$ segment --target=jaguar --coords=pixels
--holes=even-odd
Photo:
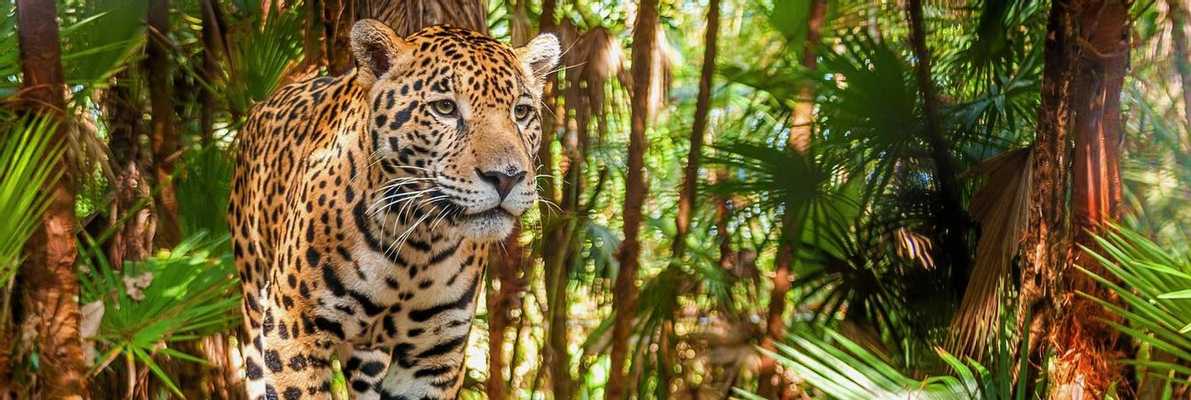
[[[490,247],[510,235],[519,217],[537,201],[535,153],[542,136],[540,108],[543,86],[561,56],[557,38],[545,33],[516,49],[478,32],[450,26],[430,26],[404,38],[379,21],[365,19],[353,24],[349,43],[357,68],[340,76],[316,78],[283,86],[252,110],[238,138],[228,217],[234,256],[242,284],[245,338],[242,350],[246,389],[250,399],[330,399],[333,360],[339,360],[349,390],[355,399],[455,399],[463,382],[465,349]]]

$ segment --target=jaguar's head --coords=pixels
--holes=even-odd
[[[558,41],[552,34],[539,35],[523,47],[514,49],[491,38],[469,30],[435,25],[402,39],[387,26],[377,20],[363,20],[355,24],[350,39],[358,67],[358,78],[369,86],[370,116],[368,125],[374,155],[386,178],[384,188],[378,188],[389,206],[421,210],[412,222],[444,220],[462,235],[481,242],[500,241],[511,232],[516,219],[537,201],[535,172],[536,151],[541,140],[540,99],[547,74],[556,67],[560,53]]]

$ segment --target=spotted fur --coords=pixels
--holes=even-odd
[[[464,353],[489,244],[507,237],[517,217],[536,202],[533,155],[541,136],[538,105],[545,75],[556,65],[559,51],[556,38],[543,34],[518,50],[473,31],[441,26],[427,28],[403,40],[378,21],[363,20],[352,29],[352,48],[359,68],[343,76],[319,78],[284,86],[253,111],[241,133],[229,212],[235,258],[243,284],[243,311],[248,342],[243,348],[248,395],[253,399],[330,399],[330,364],[337,351],[352,394],[358,399],[440,399],[456,397],[464,376]]]

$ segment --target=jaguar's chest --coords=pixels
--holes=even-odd
[[[350,258],[334,267],[334,275],[323,278],[339,282],[330,282],[318,304],[316,315],[337,321],[342,327],[345,339],[352,342],[388,347],[403,343],[415,343],[448,334],[456,335],[459,329],[467,330],[473,313],[475,296],[481,284],[484,247],[465,239],[425,230],[411,233],[401,241],[385,240],[370,241],[362,238],[349,245]]]

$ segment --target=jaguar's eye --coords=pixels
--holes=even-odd
[[[531,113],[532,109],[529,105],[519,104],[514,107],[514,116],[516,120],[521,121],[525,120]]]
[[[431,106],[433,110],[437,113],[441,115],[448,116],[454,116],[457,110],[457,106],[455,102],[451,100],[439,100],[431,102]]]

